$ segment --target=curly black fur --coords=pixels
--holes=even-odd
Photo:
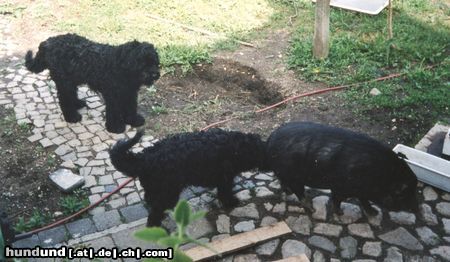
[[[66,121],[72,123],[81,121],[81,116],[76,110],[85,106],[85,102],[77,98],[77,85],[87,84],[90,88],[103,96],[106,106],[106,127],[109,132],[122,133],[125,129],[125,125],[140,126],[144,124],[144,118],[137,113],[137,95],[141,85],[150,85],[159,78],[159,57],[154,45],[144,42],[133,41],[117,46],[96,43],[75,34],[66,34],[49,38],[40,44],[35,59],[31,51],[26,52],[25,63],[28,70],[35,73],[41,72],[45,69],[49,69],[51,77],[56,85],[60,106]]]
[[[143,133],[139,133],[132,139],[119,141],[110,151],[111,162],[117,170],[131,177],[138,177],[145,191],[145,199],[151,208],[147,223],[148,226],[156,226],[160,225],[165,210],[174,207],[182,190],[186,187],[192,185],[218,188],[218,198],[225,207],[231,207],[237,204],[238,200],[232,195],[233,179],[238,173],[259,167],[264,157],[265,144],[258,135],[217,129],[191,133],[183,133],[170,136],[160,141],[138,153],[133,153],[128,150],[138,142]]]
[[[269,167],[280,180],[283,186],[293,191],[300,200],[304,196],[304,185],[316,188],[322,188],[331,189],[335,208],[340,206],[341,201],[349,197],[355,197],[359,199],[368,213],[373,214],[377,212],[369,205],[369,200],[388,208],[396,210],[403,209],[416,210],[418,206],[416,195],[417,179],[404,160],[398,158],[394,152],[379,142],[365,135],[342,129],[308,122],[292,122],[282,126],[272,133],[267,142],[267,159]]]

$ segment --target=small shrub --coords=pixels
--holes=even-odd
[[[187,234],[186,230],[189,224],[205,216],[204,210],[193,214],[190,207],[186,200],[180,200],[174,210],[170,212],[175,220],[177,227],[176,231],[169,235],[166,230],[160,227],[152,227],[143,229],[135,233],[136,237],[143,240],[153,242],[162,246],[174,248],[174,256],[173,261],[178,262],[183,262],[194,261],[179,249],[180,245],[188,243],[193,243],[209,248],[202,243],[192,238]],[[162,259],[156,258],[158,259],[149,259],[145,261],[165,261]]]

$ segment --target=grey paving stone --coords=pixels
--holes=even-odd
[[[438,224],[437,216],[433,213],[431,207],[427,204],[421,204],[420,206],[420,210],[421,216],[424,222],[428,225],[429,225],[433,226]]]
[[[446,202],[441,202],[436,205],[436,209],[438,213],[444,216],[449,217],[450,217],[450,203]]]
[[[53,245],[61,243],[67,240],[68,233],[65,228],[64,226],[57,226],[57,227],[42,231],[38,233],[39,238],[41,241],[42,246],[47,247],[53,246]]]
[[[394,222],[398,224],[407,225],[414,225],[416,221],[416,218],[414,214],[412,213],[401,211],[399,212],[389,212],[390,219]]]
[[[284,258],[286,258],[300,255],[304,254],[309,258],[311,258],[311,249],[301,241],[291,239],[287,239],[282,245],[281,251],[283,259]]]
[[[358,243],[357,240],[350,236],[346,236],[348,237],[344,237],[339,240],[339,244],[341,252],[341,257],[346,259],[350,259],[355,257],[357,253],[357,247]]]
[[[329,197],[327,196],[319,196],[314,198],[313,197],[312,203],[314,211],[314,212],[312,215],[313,218],[316,219],[322,220],[326,220],[327,214],[327,205],[329,201]]]
[[[316,250],[313,255],[313,262],[326,262],[327,260],[326,261],[325,257],[322,252],[321,252],[317,250]]]
[[[360,223],[358,224],[352,224],[348,225],[348,229],[350,234],[361,237],[366,238],[374,238],[374,234],[369,224],[365,223]]]
[[[382,251],[381,242],[371,242],[367,241],[369,242],[365,242],[362,248],[362,251],[364,255],[366,255],[374,257],[379,257],[382,253]]]
[[[126,205],[126,201],[124,197],[120,197],[116,199],[114,199],[109,201],[108,204],[109,205],[111,209],[116,209],[118,208]]]
[[[256,187],[255,192],[256,192],[256,196],[259,197],[265,197],[272,196],[275,194],[267,188],[265,187]]]
[[[274,254],[280,242],[280,240],[279,239],[276,239],[269,241],[260,245],[255,248],[256,253],[260,255],[263,255],[270,256]]]
[[[317,223],[314,228],[314,233],[323,235],[337,237],[341,234],[342,230],[342,226],[325,223]]]
[[[230,214],[231,216],[238,217],[242,217],[258,219],[259,218],[259,214],[257,208],[256,210],[256,205],[255,203],[251,203],[247,205],[242,207],[238,207],[232,210]]]
[[[13,247],[16,248],[33,248],[39,245],[40,245],[40,240],[37,234],[35,234],[30,237],[16,241],[13,243]]]
[[[272,225],[277,223],[279,221],[275,218],[270,216],[265,216],[261,221],[260,226],[262,227]]]
[[[322,236],[313,236],[308,239],[308,243],[313,246],[327,251],[333,253],[336,251],[336,247],[333,242],[329,240],[329,239]]]
[[[112,210],[103,213],[94,215],[92,218],[94,222],[95,225],[99,231],[103,231],[104,230],[112,227],[121,224],[120,216],[118,211],[116,210]]]
[[[238,255],[235,255],[233,262],[251,262],[256,261],[254,262],[259,262],[261,261],[257,256],[256,254],[242,254]]]
[[[421,241],[425,244],[430,246],[434,246],[440,243],[441,241],[440,237],[429,228],[427,227],[419,227],[421,228],[416,228],[417,235],[418,235]]]
[[[222,214],[220,215],[219,215],[216,221],[216,227],[218,232],[221,233],[230,233],[230,217],[226,215]]]
[[[396,247],[391,247],[387,249],[387,255],[385,259],[384,258],[384,262],[402,262],[403,260],[403,256],[400,250]]]
[[[447,219],[443,218],[442,221],[444,228],[445,232],[448,234],[450,234],[450,219]]]
[[[214,232],[215,230],[214,226],[212,226],[206,218],[202,218],[202,219],[197,220],[188,226],[187,231],[188,234],[195,239],[205,236]]]
[[[312,227],[312,223],[309,217],[305,215],[301,215],[297,217],[289,216],[286,220],[286,222],[293,232],[299,233],[303,235],[310,235],[310,232]]]
[[[423,247],[415,237],[411,234],[404,228],[400,227],[394,230],[378,236],[381,239],[385,242],[391,244],[400,246],[410,250],[423,250]]]
[[[433,255],[437,256],[445,261],[450,261],[450,246],[440,246],[436,248],[430,250],[430,254]]]
[[[235,196],[241,201],[246,201],[252,198],[252,196],[250,192],[250,190],[246,189],[244,190],[242,190],[236,193]]]
[[[84,218],[73,222],[68,223],[66,226],[72,238],[77,238],[88,234],[95,233],[97,229],[96,228],[93,222],[90,218]]]
[[[115,245],[120,249],[124,249],[129,247],[136,248],[138,247],[142,249],[156,249],[161,248],[156,245],[156,244],[149,242],[137,239],[134,235],[135,233],[136,232],[145,228],[145,225],[141,225],[133,228],[126,229],[116,233],[113,233],[111,236],[113,240]]]
[[[339,221],[344,224],[349,224],[353,223],[357,221],[362,217],[362,213],[361,208],[357,205],[349,203],[343,202],[341,205],[341,210],[342,208],[343,215],[339,216]]]
[[[133,193],[128,194],[126,197],[127,204],[130,205],[137,203],[138,203],[142,200],[141,199],[138,193],[137,192],[133,192]]]
[[[84,243],[85,246],[90,247],[97,251],[98,250],[102,249],[100,248],[105,248],[110,249],[116,247],[117,245],[115,244],[110,236],[105,236],[97,239],[91,240]]]
[[[423,192],[424,200],[427,201],[433,201],[437,199],[438,198],[438,194],[436,192],[432,187],[428,186],[426,186],[425,188],[424,186]]]
[[[143,204],[135,204],[137,205],[133,205],[125,207],[120,209],[120,212],[124,218],[126,223],[132,222],[142,218],[148,217],[148,213],[149,214],[147,210],[144,206]]]
[[[274,206],[272,210],[273,213],[277,213],[282,215],[283,214],[286,212],[286,203],[284,202],[280,203],[279,203]]]
[[[244,221],[238,222],[238,223],[234,225],[234,230],[237,232],[245,232],[250,231],[254,229],[255,229],[255,225],[253,220],[248,220],[250,221]]]

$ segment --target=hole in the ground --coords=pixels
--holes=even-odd
[[[231,91],[240,91],[242,90],[251,92],[252,97],[260,104],[267,105],[281,101],[283,98],[281,94],[276,90],[280,89],[273,83],[269,82],[260,76],[256,70],[252,68],[233,61],[219,59],[215,59],[214,63],[195,66],[194,69],[194,73],[200,78],[219,85],[225,89]]]

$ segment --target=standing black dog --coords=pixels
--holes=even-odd
[[[133,41],[117,46],[96,43],[75,34],[66,34],[49,38],[40,44],[35,59],[31,51],[28,51],[25,57],[25,65],[30,72],[39,73],[48,68],[51,76],[56,85],[60,106],[66,121],[72,123],[81,121],[81,115],[76,111],[87,104],[77,98],[77,85],[87,84],[90,88],[103,96],[106,106],[106,127],[109,132],[118,133],[125,131],[126,123],[136,127],[144,124],[144,118],[137,113],[137,95],[141,85],[150,85],[159,78],[159,57],[154,45],[144,42]]]
[[[190,133],[175,134],[159,141],[152,147],[145,148],[142,152],[134,153],[128,150],[140,140],[142,133],[137,133],[133,139],[119,141],[110,151],[111,162],[117,170],[131,177],[138,177],[145,191],[145,200],[152,209],[147,222],[147,226],[160,226],[164,211],[175,206],[180,194],[185,187],[192,185],[218,188],[218,198],[226,208],[236,206],[238,200],[232,195],[233,180],[239,173],[259,167],[264,159],[265,144],[258,135],[217,129]]]
[[[267,158],[270,168],[280,180],[282,185],[295,193],[300,200],[303,196],[305,185],[316,188],[331,189],[334,208],[339,208],[341,201],[350,197],[355,197],[359,199],[370,216],[376,214],[376,210],[369,204],[369,200],[381,205],[389,209],[398,210],[403,209],[415,211],[418,206],[416,195],[417,178],[405,162],[401,159],[391,150],[377,141],[365,135],[342,129],[308,122],[292,122],[282,126],[272,133],[267,142]]]

